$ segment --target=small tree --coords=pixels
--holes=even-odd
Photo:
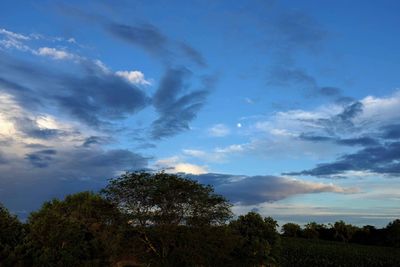
[[[301,229],[300,225],[293,223],[287,223],[282,226],[282,232],[284,236],[289,237],[299,237],[301,234]]]
[[[237,233],[241,238],[241,242],[239,243],[234,256],[236,259],[238,266],[265,266],[274,265],[277,261],[279,256],[280,240],[276,227],[278,226],[276,221],[269,217],[263,219],[257,212],[249,212],[248,214],[241,216],[236,220],[231,222],[230,225],[233,231]]]
[[[28,233],[25,244],[26,250],[30,253],[25,257],[30,260],[32,265],[37,266],[104,266],[109,264],[110,260],[114,253],[114,243],[118,235],[118,229],[123,225],[123,221],[117,208],[96,194],[88,192],[83,192],[68,196],[62,201],[55,199],[44,204],[40,210],[31,214],[28,220]]]
[[[307,224],[306,224],[302,233],[305,238],[312,239],[318,239],[319,237],[319,233],[318,228],[319,230],[319,225],[315,222],[311,222]]]

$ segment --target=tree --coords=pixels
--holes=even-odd
[[[199,184],[198,182],[175,174],[139,172],[126,173],[116,178],[112,179],[102,193],[108,200],[117,206],[127,216],[130,224],[138,234],[142,243],[147,249],[147,256],[145,260],[153,266],[189,266],[196,265],[200,262],[205,262],[208,256],[206,251],[212,251],[214,255],[218,253],[218,247],[205,249],[210,244],[219,244],[214,240],[215,235],[211,235],[211,226],[221,226],[232,216],[230,210],[231,204],[222,196],[215,194],[212,187]]]
[[[24,231],[22,223],[18,220],[16,216],[11,215],[7,209],[2,205],[0,203],[0,267],[2,262],[6,266],[10,266],[14,265],[15,257],[14,258],[15,249],[18,245],[22,243]]]
[[[356,232],[357,228],[350,224],[347,224],[343,221],[341,220],[334,223],[333,228],[335,231],[334,237],[336,241],[348,242],[352,237],[355,232]]]
[[[282,232],[284,236],[289,237],[299,237],[301,234],[301,229],[300,225],[293,223],[287,223],[282,226]]]
[[[217,225],[225,223],[232,215],[230,210],[231,204],[222,196],[215,194],[212,187],[199,184],[197,181],[185,178],[175,174],[169,174],[162,172],[156,173],[137,172],[133,173],[126,173],[115,179],[111,179],[109,183],[102,193],[107,199],[118,206],[129,218],[133,225],[147,226],[152,225],[186,225],[190,226],[201,225]]]
[[[393,246],[396,247],[400,247],[400,219],[396,219],[388,224],[386,227],[386,241],[387,245]]]
[[[264,266],[274,264],[278,261],[280,244],[280,240],[279,235],[276,229],[277,225],[276,221],[269,217],[263,219],[257,212],[249,212],[248,214],[240,216],[237,220],[231,222],[230,225],[233,231],[237,233],[241,238],[241,242],[239,243],[234,255],[238,266]]]
[[[117,240],[119,235],[119,230],[123,224],[123,220],[117,208],[112,204],[102,198],[98,195],[90,192],[83,192],[68,196],[62,201],[55,199],[44,204],[40,210],[31,214],[28,220],[28,233],[25,244],[27,254],[25,258],[30,261],[30,265],[39,266],[103,266],[109,264],[111,257],[115,256],[117,248],[114,244]]]
[[[319,230],[318,232],[319,227],[317,223],[315,222],[311,222],[307,224],[306,224],[303,231],[303,235],[305,238],[312,239],[318,239],[319,237]]]

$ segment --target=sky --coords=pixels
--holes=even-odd
[[[50,199],[85,190],[98,190],[107,184],[107,180],[127,171],[145,170],[178,173],[212,186],[233,203],[236,216],[251,211],[276,218],[280,224],[291,221],[301,224],[309,222],[328,223],[342,220],[357,225],[373,225],[381,227],[400,216],[400,49],[399,18],[400,1],[286,1],[282,0],[220,1],[110,1],[61,1],[5,0],[0,2],[0,202],[22,219]]]

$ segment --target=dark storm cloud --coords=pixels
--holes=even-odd
[[[318,88],[318,93],[323,96],[332,97],[336,97],[341,95],[341,90],[339,88],[335,87],[331,87],[327,86],[328,87],[322,87]]]
[[[333,141],[334,139],[334,138],[326,136],[322,136],[309,134],[301,133],[303,134],[299,135],[299,138],[302,140],[314,142],[320,142]]]
[[[341,145],[356,146],[375,146],[379,145],[379,141],[376,139],[369,137],[356,137],[358,138],[354,138],[340,139],[336,140],[336,143]]]
[[[7,83],[2,82],[1,90],[13,95],[16,100],[25,108],[31,107],[32,99],[41,99],[34,108],[39,108],[49,105],[54,106],[66,112],[85,123],[92,126],[100,126],[136,113],[148,105],[150,101],[142,90],[124,80],[124,79],[104,70],[94,62],[87,60],[82,60],[77,63],[70,64],[77,64],[76,69],[77,73],[73,74],[55,71],[37,64],[8,57],[5,57],[0,60],[0,69],[3,74],[15,80]],[[32,127],[26,131],[38,137],[46,138],[58,134],[54,131],[40,131],[31,124]],[[18,82],[26,84],[26,86],[17,85]],[[21,90],[16,90],[16,88],[28,88]]]
[[[0,164],[7,164],[8,162],[8,161],[5,156],[1,151],[0,154]]]
[[[289,175],[308,175],[320,177],[328,177],[334,175],[339,175],[343,174],[347,171],[363,171],[376,173],[389,176],[400,176],[400,142],[387,142],[383,144],[365,148],[354,153],[344,155],[340,157],[332,163],[328,163],[320,164],[316,167],[312,169],[299,172],[286,173]]]
[[[151,135],[153,139],[160,139],[165,137],[174,135],[182,131],[189,129],[189,124],[196,116],[201,107],[203,106],[210,89],[213,85],[215,79],[208,77],[202,78],[202,86],[203,88],[187,93],[187,82],[191,75],[190,71],[184,68],[176,68],[174,69],[168,69],[162,79],[158,89],[153,98],[153,104],[159,114],[159,118],[153,122],[152,126]]]
[[[48,167],[52,160],[53,160],[53,156],[57,153],[57,151],[53,149],[45,149],[47,150],[42,150],[26,154],[25,158],[35,167],[40,168],[44,168]]]
[[[150,159],[125,149],[104,150],[97,148],[85,148],[80,146],[65,150],[58,150],[50,149],[35,151],[27,154],[25,158],[15,158],[8,160],[7,164],[0,164],[0,202],[4,204],[12,211],[19,211],[24,210],[27,212],[37,209],[42,203],[56,197],[61,198],[68,194],[85,190],[98,190],[106,185],[108,178],[117,176],[120,171],[128,171],[145,169]]]
[[[328,136],[323,136],[303,133],[298,137],[302,140],[314,142],[330,142],[335,143],[340,145],[353,146],[374,146],[379,145],[379,141],[377,139],[369,137],[365,137],[345,138],[344,139]]]
[[[272,176],[244,176],[217,174],[190,175],[191,179],[195,179],[203,183],[213,185],[218,193],[225,195],[229,200],[235,203],[239,203],[245,205],[251,205],[260,204],[266,202],[273,202],[287,198],[299,194],[304,194],[330,192],[343,193],[353,193],[357,190],[353,188],[346,189],[332,185],[307,182],[282,177]]]
[[[17,96],[17,99],[19,103],[25,105],[23,106],[34,108],[41,104],[41,102],[39,98],[35,95],[35,91],[27,87],[22,86],[15,82],[10,81],[4,78],[3,78],[0,73],[0,90],[5,90],[9,91],[12,95]],[[8,64],[5,62],[0,59],[0,64],[0,68],[4,67],[3,76],[6,72]],[[0,58],[5,58],[1,52],[0,53]],[[4,63],[6,63],[2,67],[1,65]]]
[[[113,36],[123,41],[141,48],[151,55],[164,62],[169,64],[175,62],[182,61],[182,56],[188,59],[193,63],[201,67],[206,67],[207,65],[205,59],[201,53],[190,45],[184,42],[176,42],[172,40],[154,25],[148,23],[140,24],[135,24],[129,25],[111,22],[108,22],[104,28],[109,33]]]
[[[134,114],[148,105],[149,99],[145,96],[144,92],[120,78],[112,74],[103,74],[99,75],[92,75],[84,77],[80,79],[66,79],[64,84],[70,88],[69,93],[57,96],[56,100],[63,108],[67,110],[73,115],[79,118],[89,124],[97,126],[103,123],[107,120],[111,120],[122,119],[130,114]]]
[[[29,118],[25,117],[16,117],[18,118],[14,118],[13,122],[15,127],[26,136],[38,139],[49,139],[61,136],[66,134],[65,132],[60,130],[54,129],[43,129],[39,127],[35,121]]]
[[[392,125],[388,125],[384,126],[381,128],[382,134],[381,133],[382,138],[387,139],[399,139],[400,137],[400,124],[390,124]]]
[[[97,145],[102,144],[106,142],[108,138],[107,138],[100,136],[89,136],[91,137],[87,137],[82,144],[83,147],[89,147],[93,145]]]
[[[341,113],[329,118],[319,119],[313,122],[320,125],[327,134],[334,137],[337,133],[341,133],[351,131],[353,132],[359,130],[357,126],[353,123],[353,119],[362,112],[363,108],[363,104],[358,101],[346,105]]]

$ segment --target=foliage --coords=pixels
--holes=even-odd
[[[118,231],[123,223],[122,218],[115,206],[106,201],[96,194],[88,192],[83,192],[76,194],[67,196],[64,201],[55,199],[44,204],[40,210],[31,214],[28,220],[28,233],[24,244],[25,250],[25,259],[36,266],[102,266],[107,264],[113,253],[117,253],[113,249],[113,244],[118,236]]]
[[[232,205],[223,197],[214,193],[213,188],[209,186],[202,185],[195,181],[180,176],[175,174],[168,174],[163,172],[155,173],[139,172],[141,173],[126,173],[115,179],[111,179],[108,185],[102,192],[105,197],[120,208],[130,219],[132,224],[141,226],[156,225],[216,225],[225,223],[231,216],[230,206]]]
[[[161,266],[188,266],[208,260],[206,244],[219,243],[215,239],[215,235],[210,234],[213,230],[211,226],[223,225],[231,216],[230,205],[224,197],[214,193],[213,188],[175,174],[159,173],[142,173],[126,173],[115,179],[111,179],[108,186],[101,192],[106,198],[120,208],[129,220],[130,224],[134,229],[143,245],[147,250],[147,261],[154,265],[161,264]],[[220,247],[226,246],[222,238]]]
[[[11,265],[15,260],[14,250],[22,241],[24,230],[22,223],[21,224],[15,216],[11,215],[5,207],[0,204],[0,267],[2,263],[6,265]]]
[[[280,238],[276,229],[277,225],[276,221],[269,217],[263,219],[258,213],[250,212],[247,215],[241,216],[236,220],[231,222],[230,225],[233,231],[237,233],[241,238],[241,242],[236,249],[235,255],[235,259],[239,264],[241,266],[261,266],[278,262],[277,261],[279,256],[279,246]]]
[[[290,237],[299,237],[301,234],[301,229],[300,225],[293,223],[287,223],[282,226],[282,230],[283,236]]]
[[[386,244],[392,246],[396,247],[400,247],[400,219],[397,219],[392,222],[388,224],[386,228],[387,232],[386,237]]]

